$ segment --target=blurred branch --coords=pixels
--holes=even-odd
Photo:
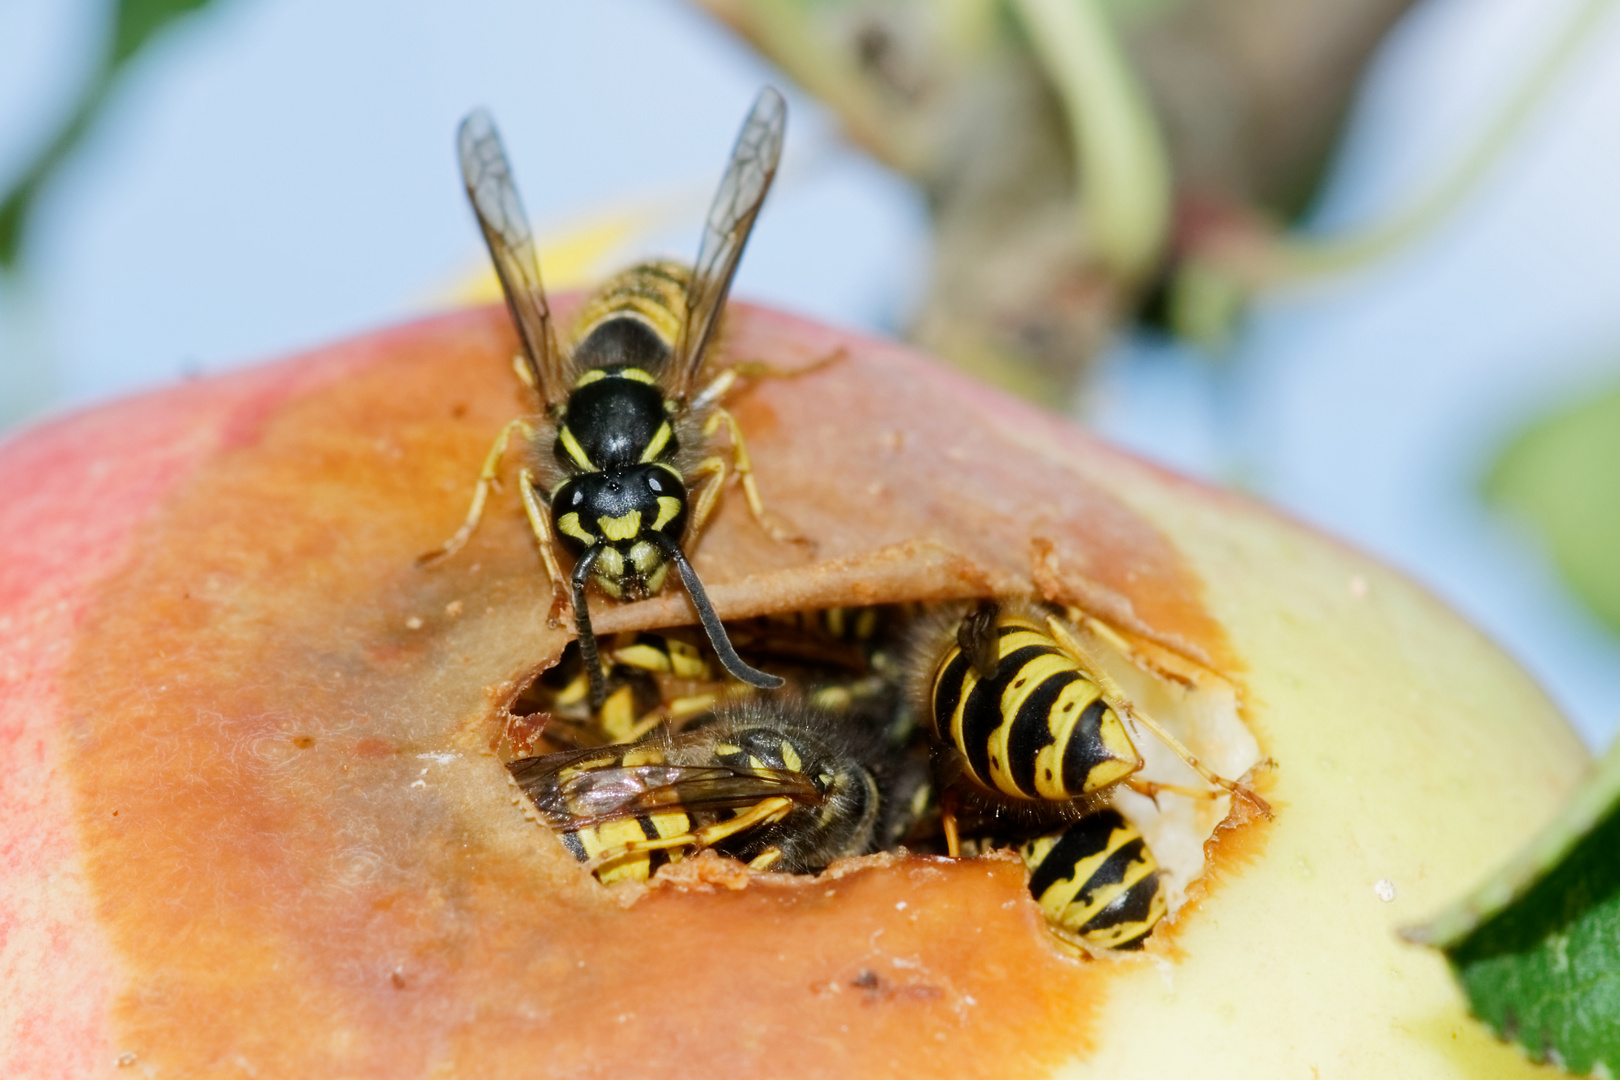
[[[1161,258],[1170,231],[1172,196],[1168,158],[1156,119],[1099,0],[1013,0],[1025,23],[1034,52],[1065,106],[1076,162],[1084,230],[1090,237],[1097,257],[1122,281],[1139,282],[1149,277]]]
[[[1356,233],[1335,237],[1285,236],[1254,221],[1234,223],[1236,228],[1216,228],[1194,242],[1187,272],[1222,279],[1233,296],[1315,277],[1346,272],[1388,257],[1422,238],[1446,219],[1512,147],[1604,15],[1614,6],[1613,0],[1584,0],[1478,138],[1426,194],[1386,221]],[[1215,287],[1206,279],[1192,286],[1201,289]]]
[[[1152,304],[1192,240],[1217,235],[1188,223],[1254,222],[1301,206],[1320,173],[1366,61],[1390,26],[1415,0],[697,0],[838,114],[852,140],[917,183],[927,198],[932,224],[931,279],[908,336],[970,371],[1045,402],[1064,405],[1121,325]],[[1205,300],[1233,290],[1216,274],[1209,274]],[[1205,302],[1206,311],[1224,313],[1231,305]]]
[[[896,171],[914,176],[920,173],[925,156],[919,144],[920,135],[903,111],[888,104],[863,76],[849,54],[827,42],[808,12],[797,0],[696,0],[700,5],[780,66],[787,75],[837,113],[850,140]]]
[[[18,266],[27,227],[38,197],[88,133],[127,66],[159,34],[180,19],[207,6],[215,0],[116,0],[112,25],[100,63],[81,90],[65,121],[0,201],[0,269],[13,270]]]

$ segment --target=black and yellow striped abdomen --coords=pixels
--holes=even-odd
[[[635,265],[613,276],[588,297],[575,319],[565,350],[574,358],[576,369],[584,370],[603,362],[591,356],[587,344],[596,330],[613,320],[628,317],[644,324],[663,345],[666,354],[673,348],[687,314],[686,294],[691,275],[690,268],[674,261],[654,260]]]
[[[624,852],[626,845],[646,840],[654,841],[690,833],[691,821],[686,812],[675,810],[607,822],[600,825],[558,834],[563,846],[581,862],[589,862],[605,854],[610,856],[595,867],[594,874],[603,885],[625,880],[647,881],[664,864],[682,860],[685,849],[678,847],[628,852],[612,858],[612,852]]]
[[[625,852],[626,845],[689,834],[692,822],[688,813],[677,805],[666,810],[610,820],[581,828],[558,831],[563,846],[581,862],[601,860],[592,871],[604,885],[623,880],[647,881],[660,866],[682,859],[684,852],[680,847]],[[668,758],[661,748],[643,745],[606,747],[567,766],[548,780],[552,791],[566,791],[575,779],[605,770],[664,765]],[[569,808],[584,816],[589,812],[584,805]]]
[[[959,644],[952,643],[935,668],[928,709],[936,737],[960,751],[966,778],[984,790],[1018,800],[1070,801],[1103,791],[1139,770],[1143,763],[1118,716],[1103,697],[1100,687],[1045,629],[1027,618],[1003,615],[995,623],[997,665],[992,675],[982,677]]]
[[[1100,949],[1138,949],[1168,907],[1158,864],[1139,832],[1117,811],[1107,807],[1083,817],[1060,832],[1025,843],[1019,852],[1031,871],[1030,890],[1052,926],[1072,934]]]

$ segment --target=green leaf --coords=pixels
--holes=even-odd
[[[17,264],[29,217],[38,197],[94,124],[119,76],[127,66],[155,37],[179,19],[205,7],[217,0],[118,0],[102,61],[86,82],[74,106],[57,131],[0,200],[0,267],[11,269]]]
[[[1517,436],[1494,465],[1485,485],[1488,500],[1527,521],[1543,537],[1562,576],[1582,601],[1612,628],[1620,631],[1620,387],[1615,387],[1541,420]]]
[[[1532,1059],[1551,1061],[1572,1072],[1610,1076],[1620,1073],[1620,745],[1618,741],[1603,760],[1596,776],[1580,789],[1558,819],[1499,873],[1429,925],[1405,931],[1406,938],[1442,949],[1479,1019],[1504,1038],[1519,1044]]]

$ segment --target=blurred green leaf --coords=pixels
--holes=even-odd
[[[1620,745],[1615,744],[1592,779],[1546,831],[1482,887],[1427,926],[1406,931],[1407,938],[1442,949],[1477,1016],[1502,1037],[1517,1043],[1533,1060],[1550,1061],[1577,1074],[1615,1075],[1620,1064]]]
[[[1620,386],[1537,422],[1514,439],[1492,468],[1485,487],[1489,501],[1525,520],[1543,536],[1562,575],[1580,598],[1611,627],[1620,631]]]
[[[111,67],[118,67],[130,59],[153,37],[179,18],[205,7],[214,0],[118,0],[110,60]]]
[[[103,58],[86,83],[68,117],[0,201],[0,267],[10,270],[16,266],[29,217],[37,198],[60,167],[92,127],[121,73],[149,42],[176,21],[218,0],[119,0],[111,10],[113,24],[105,42]]]

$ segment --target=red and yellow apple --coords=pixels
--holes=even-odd
[[[725,342],[729,355],[802,366],[839,348],[845,356],[798,378],[759,381],[734,399],[767,500],[816,546],[774,544],[729,496],[694,554],[724,617],[833,605],[1022,593],[1077,607],[1229,687],[1227,708],[1274,767],[1258,776],[1273,818],[1229,821],[1197,852],[1204,868],[1145,956],[1078,963],[1051,947],[1016,860],[873,856],[807,879],[707,867],[638,891],[598,886],[527,813],[494,748],[511,694],[560,652],[567,631],[548,625],[549,591],[510,486],[465,551],[429,573],[413,564],[459,521],[479,458],[502,423],[529,406],[508,365],[515,344],[502,309],[477,310],[409,326],[238,375],[194,383],[33,428],[0,447],[0,852],[0,1074],[8,1077],[753,1075],[1516,1076],[1538,1071],[1469,1020],[1440,958],[1394,937],[1462,891],[1546,821],[1587,765],[1586,753],[1528,677],[1452,613],[1400,576],[1249,501],[1165,474],[900,348],[739,306]],[[674,590],[648,602],[595,608],[600,632],[692,621],[687,599]]]

